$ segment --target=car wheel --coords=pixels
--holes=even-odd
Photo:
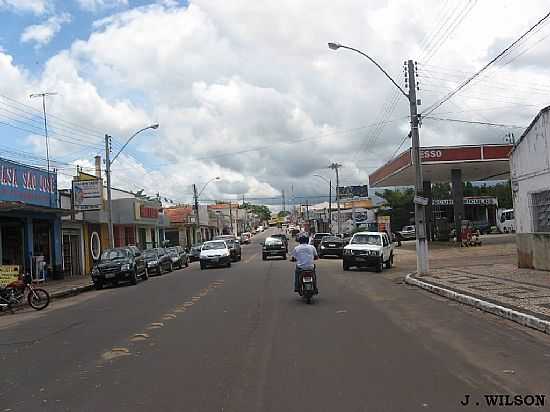
[[[267,257],[264,253],[262,256],[262,260],[265,260],[263,261],[267,260]]]
[[[200,264],[200,269],[202,270],[206,269],[206,265],[205,263],[201,261]]]
[[[169,274],[171,272],[173,272],[174,268],[173,270],[173,265],[174,264],[170,263],[168,269]]]
[[[348,271],[350,267],[349,264],[345,263],[343,263],[343,269],[344,271]]]
[[[94,283],[94,288],[97,290],[102,290],[103,288],[103,282],[99,281],[98,281]]]
[[[185,267],[189,267],[189,262],[190,264],[189,259],[187,256],[185,263]]]
[[[386,268],[389,269],[392,267],[393,263],[393,255],[392,253],[386,263]]]
[[[144,271],[142,275],[142,280],[148,280],[149,278],[148,272],[147,269],[144,269]]]
[[[287,254],[283,254],[285,255],[282,255],[283,260],[287,260]]]
[[[383,268],[383,264],[382,257],[377,264],[376,267],[376,272],[378,273],[382,272]]]
[[[231,261],[229,261],[226,266],[228,268],[232,267],[231,266]]]

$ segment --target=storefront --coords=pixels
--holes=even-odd
[[[61,239],[61,217],[65,212],[58,207],[57,179],[56,174],[48,171],[0,158],[0,261],[2,265],[15,265],[19,267],[19,271],[32,273],[34,278],[38,280],[43,280],[47,277],[54,278],[63,277],[63,270]]]
[[[477,196],[473,197],[463,197],[464,211],[464,217],[463,219],[490,226],[496,226],[496,213],[498,206],[498,201],[496,197]],[[444,218],[450,223],[454,223],[454,203],[453,199],[433,199],[433,205],[432,209],[433,213],[433,221],[436,222],[440,219]]]

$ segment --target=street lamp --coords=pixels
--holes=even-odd
[[[330,179],[326,179],[324,176],[317,174],[313,174],[313,176],[320,178],[329,184],[329,224],[332,231],[332,215],[331,210],[332,202],[331,204],[332,196],[332,183]]]
[[[106,166],[107,189],[108,205],[108,222],[109,242],[110,248],[114,248],[114,234],[112,218],[112,204],[111,181],[111,167],[113,163],[133,138],[140,133],[146,130],[151,129],[158,129],[159,125],[160,124],[156,123],[149,126],[143,128],[134,133],[125,143],[111,161],[110,156],[110,150],[111,136],[105,135]]]
[[[423,192],[423,182],[421,164],[419,138],[419,124],[418,103],[416,95],[416,89],[415,66],[412,60],[406,61],[408,74],[409,93],[406,93],[378,63],[368,55],[360,50],[337,43],[332,42],[327,45],[332,50],[336,50],[343,48],[359,53],[373,63],[393,84],[408,100],[410,109],[412,146],[412,153],[413,163],[415,167],[415,215],[416,237],[417,259],[417,274],[427,274],[429,270],[428,261],[428,243],[426,234],[425,207],[427,200],[422,196]]]
[[[193,186],[194,200],[195,218],[197,229],[195,233],[195,237],[197,237],[197,231],[198,229],[199,237],[200,237],[199,241],[202,241],[202,234],[200,230],[200,226],[199,207],[198,200],[200,196],[208,185],[209,184],[214,181],[218,181],[222,179],[218,176],[209,180],[202,188],[198,194],[197,193],[196,185],[194,183]]]

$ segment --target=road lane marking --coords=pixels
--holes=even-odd
[[[143,341],[149,339],[150,335],[146,333],[136,333],[138,334],[134,334],[130,341],[134,342]]]

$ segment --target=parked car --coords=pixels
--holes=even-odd
[[[342,238],[337,236],[325,236],[321,241],[318,253],[320,259],[327,256],[331,256],[342,257],[344,245]]]
[[[187,252],[180,246],[174,246],[166,249],[167,252],[171,255],[173,267],[176,267],[180,269],[184,267],[189,267],[189,260]]]
[[[240,238],[241,244],[249,244],[252,236],[250,232],[245,232],[243,233],[242,233]]]
[[[398,238],[398,239],[402,241],[407,240],[411,240],[416,238],[416,229],[414,225],[407,225],[402,228],[402,230],[397,232]]]
[[[310,244],[314,246],[317,250],[319,250],[319,246],[323,238],[327,236],[332,236],[332,234],[330,233],[316,233],[311,237],[310,238]]]
[[[344,247],[343,256],[343,270],[346,271],[352,266],[359,267],[374,266],[377,272],[381,272],[385,264],[388,269],[393,265],[394,254],[394,245],[390,240],[389,236],[384,232],[357,232],[352,238],[349,245]]]
[[[226,241],[222,240],[214,240],[210,241],[204,242],[201,248],[200,257],[200,266],[201,270],[205,269],[209,266],[220,266],[231,267],[231,252],[229,247]]]
[[[497,228],[500,233],[512,233],[516,231],[515,218],[514,213],[514,209],[499,209],[497,212]]]
[[[173,265],[171,256],[166,252],[164,248],[155,248],[151,249],[148,249],[143,252],[143,254],[146,264],[148,274],[157,273],[155,274],[161,275],[166,272],[171,272],[173,269]]]
[[[273,234],[269,237],[276,238],[280,238],[284,245],[285,245],[286,253],[288,253],[288,238],[285,234],[281,233],[277,233],[279,234]]]
[[[226,242],[228,247],[229,247],[231,253],[231,257],[234,262],[236,261],[240,261],[242,257],[241,252],[241,247],[240,243],[236,237],[237,236],[231,235],[221,235],[214,237],[213,241],[214,240],[222,240]]]
[[[117,284],[123,281],[129,281],[133,284],[137,283],[139,278],[147,280],[148,276],[145,265],[144,258],[138,248],[134,247],[126,247],[107,249],[101,254],[99,262],[94,267],[92,271],[92,280],[96,289],[102,289],[105,283],[110,283]]]
[[[277,237],[268,237],[265,241],[262,246],[262,260],[267,260],[268,257],[277,256],[281,257],[286,260],[287,256],[287,248],[284,243],[282,239]]]
[[[200,259],[200,253],[203,243],[197,243],[190,248],[189,255],[189,262],[193,262],[201,260]]]

